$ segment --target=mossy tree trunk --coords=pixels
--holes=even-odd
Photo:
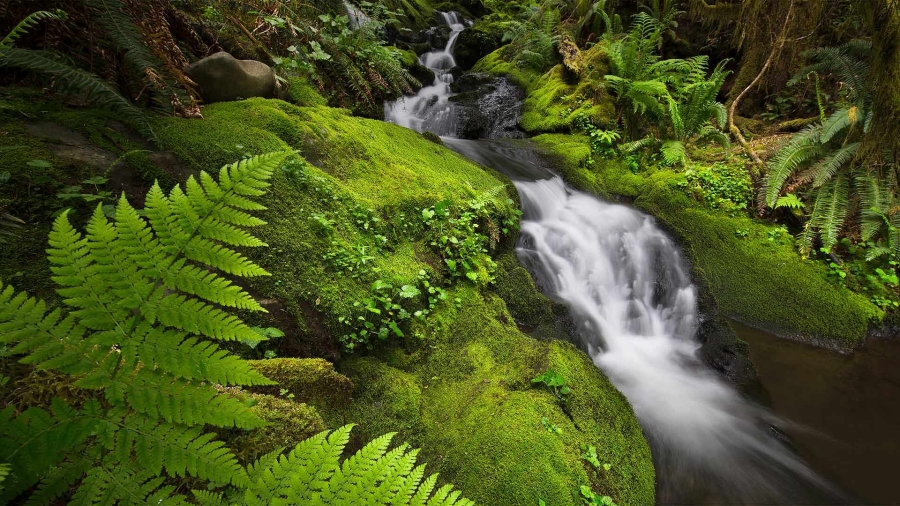
[[[872,77],[875,83],[874,90],[874,114],[871,129],[863,142],[862,156],[878,165],[882,164],[883,154],[888,150],[892,151],[893,162],[896,167],[900,162],[900,142],[897,135],[897,127],[900,123],[900,0],[873,0],[868,6],[866,14],[872,28],[873,53],[872,62]]]

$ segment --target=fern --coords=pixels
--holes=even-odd
[[[250,484],[243,493],[241,504],[250,506],[300,504],[361,505],[472,506],[473,502],[464,498],[450,485],[445,486],[435,492],[436,474],[424,480],[425,466],[416,466],[417,450],[410,450],[406,444],[389,450],[394,434],[388,434],[375,439],[359,451],[341,463],[340,457],[348,441],[353,425],[348,425],[332,432],[321,433],[301,443],[286,455],[269,454],[249,467]],[[195,497],[204,504],[220,504],[221,497],[212,497],[205,492],[195,491]]]
[[[0,53],[0,67],[13,67],[49,76],[57,80],[57,84],[67,91],[80,96],[93,103],[106,107],[119,114],[125,119],[136,125],[145,137],[156,142],[156,137],[150,124],[143,112],[122,96],[110,85],[95,75],[72,66],[63,60],[45,51],[11,48]]]
[[[40,11],[24,19],[15,29],[0,42],[0,68],[5,67],[17,68],[49,76],[56,80],[56,84],[67,91],[81,96],[89,101],[109,108],[137,126],[142,134],[148,139],[157,142],[156,137],[149,122],[142,112],[115,90],[112,86],[95,75],[77,68],[60,58],[45,51],[22,49],[12,47],[13,42],[40,19],[61,19],[63,15]]]
[[[263,224],[247,212],[263,209],[252,200],[264,194],[269,176],[291,153],[281,152],[245,160],[222,169],[217,180],[205,172],[165,195],[157,184],[148,193],[144,218],[122,197],[111,222],[98,207],[83,233],[72,227],[65,213],[55,220],[50,236],[49,261],[67,313],[60,308],[48,311],[45,304],[0,284],[0,341],[25,364],[72,375],[75,386],[97,392],[96,398],[76,408],[54,398],[49,411],[34,407],[15,417],[11,407],[0,413],[0,460],[13,466],[0,500],[10,500],[37,485],[31,498],[56,498],[78,483],[72,504],[103,502],[156,502],[173,494],[163,478],[191,476],[214,485],[248,486],[247,474],[224,444],[202,430],[203,426],[254,428],[263,424],[240,400],[218,394],[213,385],[265,385],[273,384],[243,361],[218,348],[212,340],[260,339],[252,329],[219,307],[237,307],[259,311],[263,309],[244,291],[209,268],[237,276],[267,275],[265,271],[235,251],[230,246],[263,246],[244,229]]]
[[[805,206],[805,205],[796,194],[789,194],[782,197],[778,198],[774,207],[777,209],[784,208],[795,210],[802,210]]]
[[[840,231],[848,215],[849,185],[846,177],[839,177],[818,190],[813,212],[807,226],[807,232],[804,237],[807,248],[812,244],[811,234],[816,233],[820,236],[824,247],[829,249],[835,245],[839,239]]]
[[[791,180],[797,185],[809,185],[808,197],[815,200],[803,238],[806,250],[811,249],[815,236],[819,235],[827,248],[836,243],[841,226],[848,219],[850,202],[847,190],[851,185],[858,191],[860,200],[859,215],[863,239],[869,241],[887,229],[888,242],[893,232],[889,210],[893,203],[896,182],[892,171],[883,171],[859,166],[857,159],[873,115],[872,92],[869,80],[871,43],[852,41],[836,48],[818,48],[806,54],[816,61],[795,76],[793,82],[813,73],[818,75],[831,75],[845,83],[849,91],[848,102],[818,124],[809,127],[792,138],[770,162],[765,183],[765,199],[770,207],[775,206],[786,184]],[[886,174],[888,180],[880,182],[877,178]]]
[[[20,228],[26,223],[18,218],[0,210],[0,245],[5,244],[9,238],[14,236],[15,230]]]
[[[65,19],[65,13],[61,11],[52,12],[48,11],[38,11],[31,14],[21,21],[17,26],[13,28],[11,32],[0,41],[0,52],[10,49],[17,40],[40,22],[46,20],[58,20]]]

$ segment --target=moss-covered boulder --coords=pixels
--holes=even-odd
[[[520,69],[505,57],[505,48],[501,48],[485,57],[474,66],[476,71],[509,77],[520,86],[524,87],[527,93],[520,125],[527,133],[561,132],[570,130],[576,118],[584,117],[601,127],[611,127],[615,112],[614,98],[606,91],[604,76],[608,73],[608,58],[605,44],[601,43],[580,53],[582,64],[577,74],[560,64],[541,75]]]
[[[279,358],[273,359],[250,361],[250,365],[269,379],[275,381],[279,385],[264,387],[254,387],[254,391],[266,394],[277,395],[283,390],[292,395],[293,400],[321,407],[331,404],[342,404],[349,401],[353,393],[354,385],[347,377],[335,371],[333,365],[324,359],[309,359]]]
[[[629,403],[583,353],[565,341],[537,341],[519,332],[500,297],[466,289],[453,294],[463,302],[443,308],[422,330],[425,337],[420,349],[407,353],[395,351],[374,357],[352,359],[341,364],[341,369],[359,385],[352,404],[327,411],[325,418],[334,423],[357,420],[366,438],[387,431],[399,430],[402,438],[422,448],[422,456],[447,480],[460,486],[468,496],[481,504],[502,505],[538,504],[539,499],[554,505],[580,505],[579,486],[587,485],[600,494],[611,496],[618,504],[654,504],[655,477],[649,448]],[[531,379],[550,369],[560,372],[573,390],[564,403],[548,390],[533,385]],[[611,468],[598,470],[581,458],[582,445],[596,446],[600,460]]]
[[[459,283],[424,321],[416,320],[400,343],[379,343],[374,354],[338,361],[338,372],[323,360],[276,359],[256,362],[257,368],[282,384],[260,393],[237,392],[271,425],[249,433],[241,431],[222,433],[247,461],[275,447],[288,446],[326,427],[317,411],[330,423],[359,423],[366,439],[394,431],[423,450],[422,458],[483,504],[533,504],[540,498],[553,505],[578,504],[579,487],[584,484],[625,504],[652,504],[654,475],[648,447],[628,403],[584,355],[568,344],[533,339],[520,331],[501,298],[486,291],[486,271],[477,271],[485,281]],[[441,202],[465,203],[474,200],[515,198],[506,179],[409,130],[380,122],[352,117],[347,111],[318,106],[301,107],[278,100],[253,99],[206,106],[203,120],[157,117],[153,122],[160,141],[190,171],[213,170],[248,155],[291,148],[303,154],[274,175],[262,217],[269,223],[255,231],[269,246],[248,253],[273,275],[254,280],[247,288],[269,307],[282,307],[297,320],[289,339],[303,341],[306,333],[328,336],[337,344],[349,321],[360,317],[375,280],[399,287],[425,277],[443,284],[450,276],[423,232],[422,212]],[[525,272],[512,263],[497,268],[509,301],[521,294],[521,303],[510,303],[525,319],[543,322],[558,315],[538,307],[543,301]],[[530,379],[552,367],[570,374],[574,393],[566,408],[549,392],[533,386]],[[338,271],[330,254],[362,247],[368,257],[361,270]],[[597,471],[580,458],[581,444],[596,446],[611,471]],[[502,234],[492,222],[490,254],[507,253],[516,229]],[[90,138],[105,127],[100,123],[85,129]],[[352,381],[356,386],[351,402],[347,399]],[[563,430],[559,433],[546,430],[554,425]]]
[[[229,447],[242,462],[250,463],[267,454],[280,448],[292,448],[304,440],[328,428],[315,408],[304,403],[298,402],[291,398],[245,392],[237,388],[222,388],[221,392],[239,399],[249,405],[251,412],[267,423],[262,427],[250,430],[228,429],[216,429],[220,436],[227,442]]]

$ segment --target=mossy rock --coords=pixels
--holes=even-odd
[[[654,504],[655,477],[650,450],[629,403],[583,353],[565,341],[537,341],[518,331],[501,298],[466,288],[451,295],[461,299],[461,305],[442,308],[422,330],[426,336],[422,347],[409,355],[396,352],[343,362],[340,367],[359,387],[351,406],[333,408],[325,417],[333,423],[356,420],[366,438],[388,431],[398,431],[403,439],[423,449],[421,455],[443,479],[456,484],[471,498],[481,504],[502,505],[537,504],[539,499],[553,505],[580,505],[579,486],[590,485],[597,493],[611,496],[619,504]],[[551,368],[561,371],[574,390],[565,406],[548,390],[534,386],[531,379]],[[602,462],[611,464],[610,472],[597,470],[580,458],[582,444],[596,446]],[[543,423],[543,419],[563,429],[559,435],[548,431]]]
[[[600,43],[581,53],[585,65],[577,75],[568,70],[561,64],[554,67],[542,75],[521,69],[506,59],[504,47],[482,58],[474,67],[476,71],[508,77],[527,91],[520,125],[524,131],[532,133],[563,132],[571,130],[573,121],[582,115],[603,129],[614,127],[615,109],[614,99],[606,90],[604,77],[608,72],[608,57],[605,44]]]
[[[304,78],[289,78],[286,91],[285,89],[286,100],[298,106],[304,106],[311,107],[327,105],[327,99],[322,96],[319,91]]]
[[[221,388],[222,394],[231,395],[251,405],[250,411],[266,422],[266,426],[250,430],[230,429],[232,430],[216,429],[241,462],[250,463],[271,452],[281,448],[291,449],[304,440],[328,429],[315,407],[287,398],[244,392],[236,388]]]
[[[344,110],[321,107],[299,107],[277,100],[254,99],[240,102],[216,104],[202,108],[205,120],[161,119],[156,129],[164,145],[193,167],[209,171],[247,155],[287,149],[300,149],[303,155],[301,179],[279,170],[263,203],[269,208],[260,215],[269,225],[260,228],[257,235],[271,247],[250,252],[253,259],[268,269],[272,276],[253,280],[253,290],[262,298],[284,301],[291,305],[299,300],[322,315],[323,332],[332,334],[335,341],[348,330],[340,318],[355,320],[364,311],[358,304],[369,296],[370,287],[376,279],[397,287],[416,283],[421,270],[439,280],[443,268],[440,260],[429,254],[421,223],[421,211],[446,199],[462,205],[478,195],[507,185],[506,195],[514,195],[510,184],[503,178],[430,141],[417,132],[391,124],[353,117]],[[338,247],[362,248],[373,257],[362,271],[338,274],[322,256]],[[379,232],[358,226],[359,214],[377,217]],[[290,338],[314,343],[314,336],[297,335]],[[386,248],[376,237],[377,233],[390,238]],[[332,224],[325,228],[313,217],[318,216]],[[390,232],[409,229],[408,233]]]
[[[800,340],[835,349],[850,350],[860,345],[866,337],[869,327],[880,320],[883,313],[863,295],[828,282],[827,267],[820,262],[801,258],[792,244],[769,241],[769,234],[777,227],[742,216],[735,216],[705,207],[680,188],[685,175],[668,170],[650,167],[637,174],[631,172],[621,160],[597,160],[591,169],[583,163],[591,152],[585,136],[546,134],[534,139],[549,155],[565,178],[576,187],[605,198],[626,197],[642,210],[658,218],[660,222],[682,245],[696,272],[704,277],[722,312],[732,318],[781,336]]]
[[[342,404],[350,401],[355,385],[345,376],[335,371],[333,365],[324,359],[307,359],[279,358],[274,359],[249,361],[250,365],[269,379],[278,382],[277,386],[261,387],[253,387],[254,391],[267,394],[278,395],[282,389],[293,395],[293,399],[298,402],[308,403],[314,406],[321,407],[331,404]]]

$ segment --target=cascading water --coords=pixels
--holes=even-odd
[[[798,504],[842,502],[843,498],[768,432],[774,417],[748,402],[696,358],[698,318],[696,290],[679,250],[648,216],[624,206],[605,203],[567,187],[559,177],[544,180],[516,182],[524,209],[520,258],[535,274],[544,289],[569,306],[585,350],[631,402],[653,447],[657,467],[660,503],[690,504]]]
[[[395,102],[385,103],[385,120],[420,132],[429,131],[439,135],[453,135],[455,131],[455,108],[449,99],[454,78],[450,71],[456,66],[453,51],[459,36],[467,27],[465,22],[457,12],[441,12],[440,15],[444,24],[450,28],[450,36],[444,49],[427,53],[419,57],[420,63],[434,72],[435,79],[432,85],[424,87],[414,96],[401,98]]]

